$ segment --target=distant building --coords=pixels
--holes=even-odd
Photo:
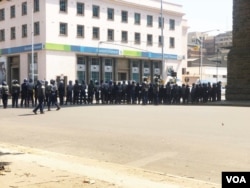
[[[164,77],[168,75],[170,70],[175,70],[180,77],[183,65],[186,66],[187,58],[187,21],[183,19],[184,14],[181,5],[170,3],[163,1],[163,24],[161,19],[161,0],[122,0],[118,1],[102,0],[103,1],[95,0],[37,0],[29,1],[11,0],[13,1],[2,0],[0,3],[0,55],[6,60],[7,80],[9,83],[14,78],[20,80],[24,78],[35,76],[35,79],[63,79],[66,83],[70,80],[84,80],[88,82],[91,80],[134,80],[140,82],[144,75],[152,79],[154,74],[158,74]],[[162,57],[162,45],[164,45],[163,58]],[[161,27],[163,25],[163,38],[161,32]],[[31,57],[34,53],[34,59]]]
[[[189,82],[195,82],[200,79],[214,83],[221,81],[223,85],[227,85],[227,56],[229,52],[230,48],[232,44],[232,31],[224,33],[221,33],[215,36],[208,36],[208,34],[203,35],[201,32],[194,32],[188,33],[188,63],[187,68],[183,76],[183,80],[188,78]],[[201,54],[200,43],[203,38],[202,49],[202,61],[201,58]]]

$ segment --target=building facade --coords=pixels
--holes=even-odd
[[[222,82],[222,85],[225,86],[227,85],[227,63],[229,50],[232,44],[232,31],[227,31],[229,32],[221,33],[215,36],[210,36],[207,34],[203,35],[199,32],[194,32],[188,33],[188,65],[184,75],[183,81],[188,79],[191,84],[196,82],[196,81],[201,79],[205,82],[215,83],[219,81]],[[202,50],[200,47],[200,43],[196,41],[202,36],[203,37],[203,41]]]
[[[65,83],[71,80],[76,80],[89,82],[91,80],[104,81],[117,80],[133,80],[140,82],[144,76],[152,78],[156,74],[166,77],[171,69],[181,76],[182,65],[186,66],[187,40],[186,40],[188,28],[186,22],[183,18],[182,6],[163,1],[161,10],[161,0],[140,0],[136,1],[128,0],[113,1],[107,0],[14,0],[11,1],[2,0],[0,4],[0,62],[6,70],[6,78],[9,83],[14,79],[22,80],[24,78],[45,79],[64,79]]]

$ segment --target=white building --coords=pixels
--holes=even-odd
[[[162,17],[163,19],[163,36],[161,30],[161,0],[71,0],[0,0],[0,62],[5,66],[8,84],[13,79],[23,80],[25,78],[44,79],[48,80],[53,79],[64,79],[66,84],[69,80],[84,80],[87,82],[90,80],[130,80],[141,81],[143,76],[148,76],[152,79],[154,74],[159,74],[164,78],[168,75],[168,70],[173,69],[181,78],[182,68],[186,67],[187,41],[187,22],[183,18],[182,6],[163,1]],[[164,39],[164,49],[162,46],[162,35]]]

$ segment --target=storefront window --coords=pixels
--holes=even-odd
[[[112,59],[104,59],[104,79],[105,83],[107,81],[109,81],[113,79],[113,63]]]
[[[38,78],[38,58],[37,53],[32,54],[34,55],[33,58],[34,56],[33,60],[33,64],[32,61],[32,55],[30,52],[28,55],[28,64],[29,64],[28,68],[29,78],[32,78],[33,77],[32,74],[34,73],[34,79],[33,81],[36,81]],[[34,70],[34,72],[33,72],[32,70]],[[34,64],[34,68],[33,66]]]
[[[96,81],[100,82],[99,81],[100,77],[100,67],[99,58],[91,58],[91,80]]]
[[[86,61],[85,57],[77,57],[77,77],[78,81],[85,81],[86,77]]]
[[[140,78],[139,67],[139,61],[132,61],[132,80],[137,81],[135,82],[140,82]]]

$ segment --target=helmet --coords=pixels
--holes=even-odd
[[[50,84],[54,84],[55,82],[55,80],[51,79],[50,82]]]
[[[2,85],[7,85],[7,82],[6,81],[2,81]]]

